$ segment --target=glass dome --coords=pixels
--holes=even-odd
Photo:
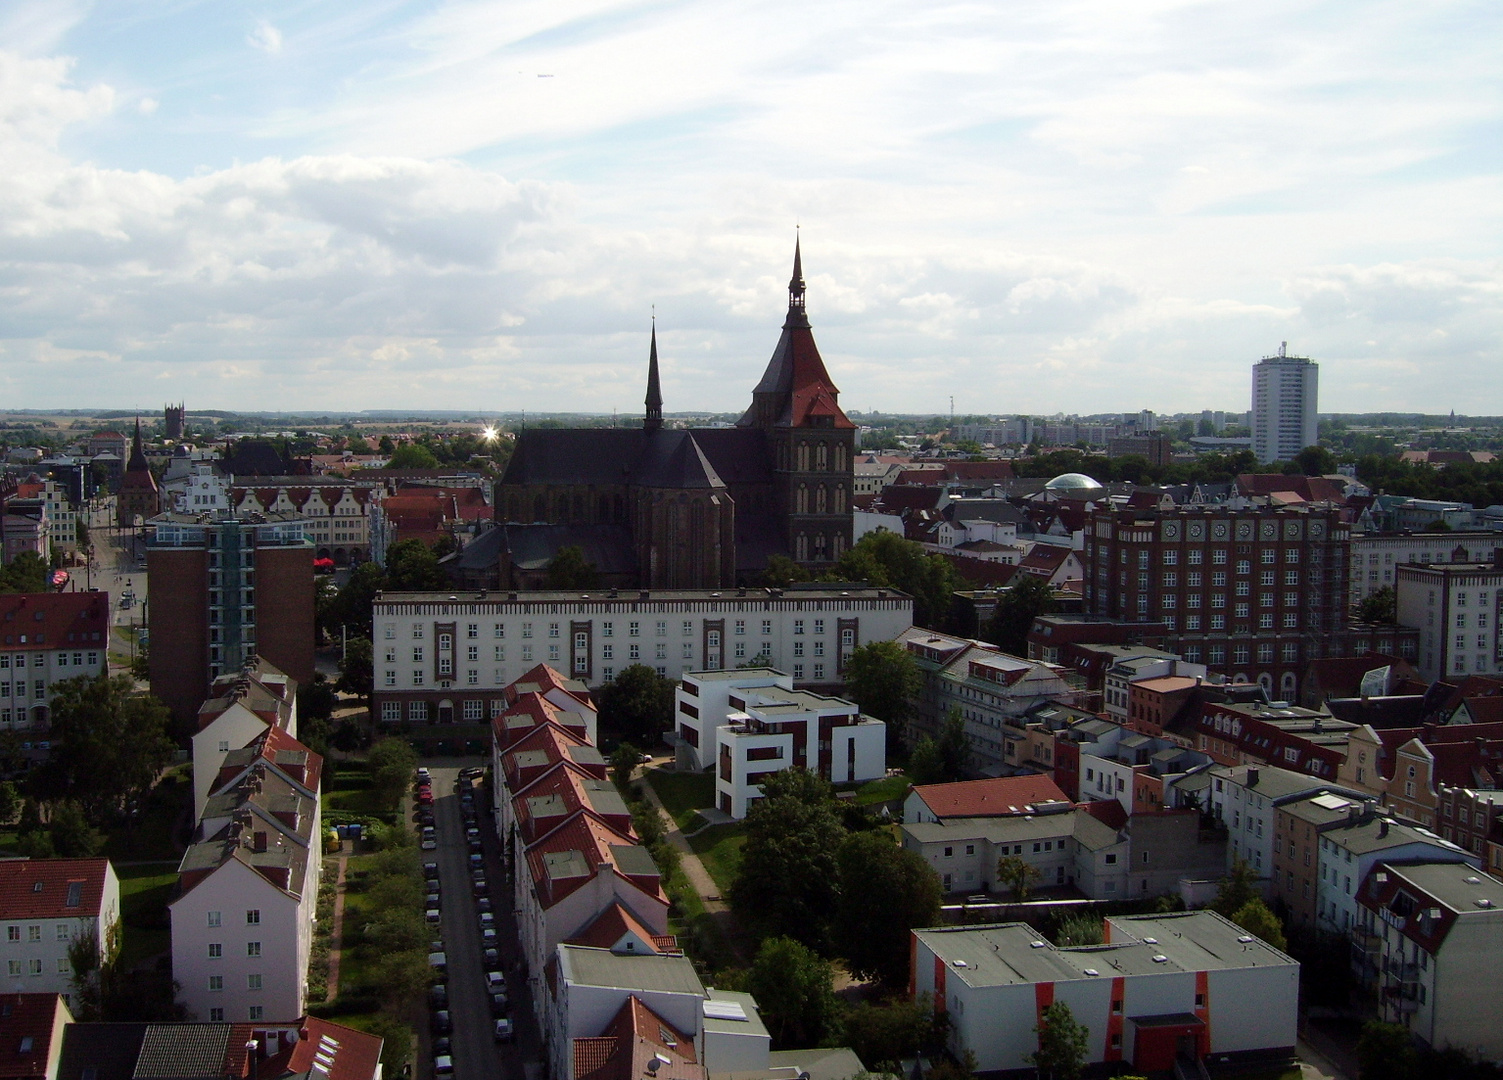
[[[1053,478],[1045,486],[1047,490],[1063,491],[1068,490],[1102,490],[1103,486],[1091,477],[1078,473],[1066,473]]]

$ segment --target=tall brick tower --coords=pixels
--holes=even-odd
[[[853,488],[855,426],[838,406],[838,392],[821,359],[807,315],[800,246],[796,240],[793,271],[789,286],[789,307],[779,342],[759,383],[754,389],[752,405],[738,422],[739,427],[765,430],[773,457],[773,497],[779,519],[785,524],[787,546],[797,563],[818,569],[838,559],[852,544],[851,496]]]

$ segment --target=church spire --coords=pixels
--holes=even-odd
[[[795,254],[792,274],[789,285],[789,307],[790,313],[797,311],[802,313],[805,309],[805,293],[806,287],[801,268],[801,254],[799,237],[796,232]]]
[[[645,401],[646,409],[643,425],[646,431],[656,431],[662,427],[662,398],[660,386],[659,367],[655,329],[655,315],[652,323],[648,383]]]
[[[139,415],[135,420],[135,426],[131,452],[126,465],[126,471],[140,471],[149,467],[144,455],[142,442]]]

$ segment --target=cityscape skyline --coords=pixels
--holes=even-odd
[[[1503,412],[1503,273],[1495,257],[1501,192],[1493,137],[1503,96],[1476,91],[1494,83],[1500,14],[1390,5],[1381,18],[1341,4],[1256,10],[1172,4],[1129,15],[1104,4],[924,11],[870,5],[641,8],[598,0],[569,4],[393,4],[354,14],[330,4],[267,5],[255,14],[212,6],[13,4],[0,20],[9,105],[0,105],[0,143],[9,164],[0,258],[12,299],[0,314],[0,393],[17,407],[67,407],[79,394],[143,405],[184,397],[202,408],[457,408],[611,411],[639,401],[651,310],[657,311],[665,409],[727,412],[774,347],[795,222],[803,222],[810,309],[831,372],[852,409],[948,412],[1042,414],[1130,409],[1247,411],[1249,367],[1282,341],[1323,365],[1327,411]]]

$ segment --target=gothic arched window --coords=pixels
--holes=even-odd
[[[821,442],[816,445],[816,468],[821,471],[827,470],[828,465],[828,449],[826,443]]]
[[[816,494],[816,512],[822,514],[827,512],[827,490],[825,484],[820,484],[817,489]]]
[[[841,483],[834,486],[834,504],[833,508],[835,513],[844,513],[846,510],[846,499],[844,486]]]
[[[795,507],[795,513],[802,514],[808,513],[808,490],[806,485],[800,484],[796,490]]]
[[[809,443],[802,441],[798,444],[797,451],[797,471],[804,472],[809,471]]]
[[[795,558],[797,561],[804,562],[808,561],[808,554],[809,548],[807,535],[803,533],[799,533],[795,542]]]

